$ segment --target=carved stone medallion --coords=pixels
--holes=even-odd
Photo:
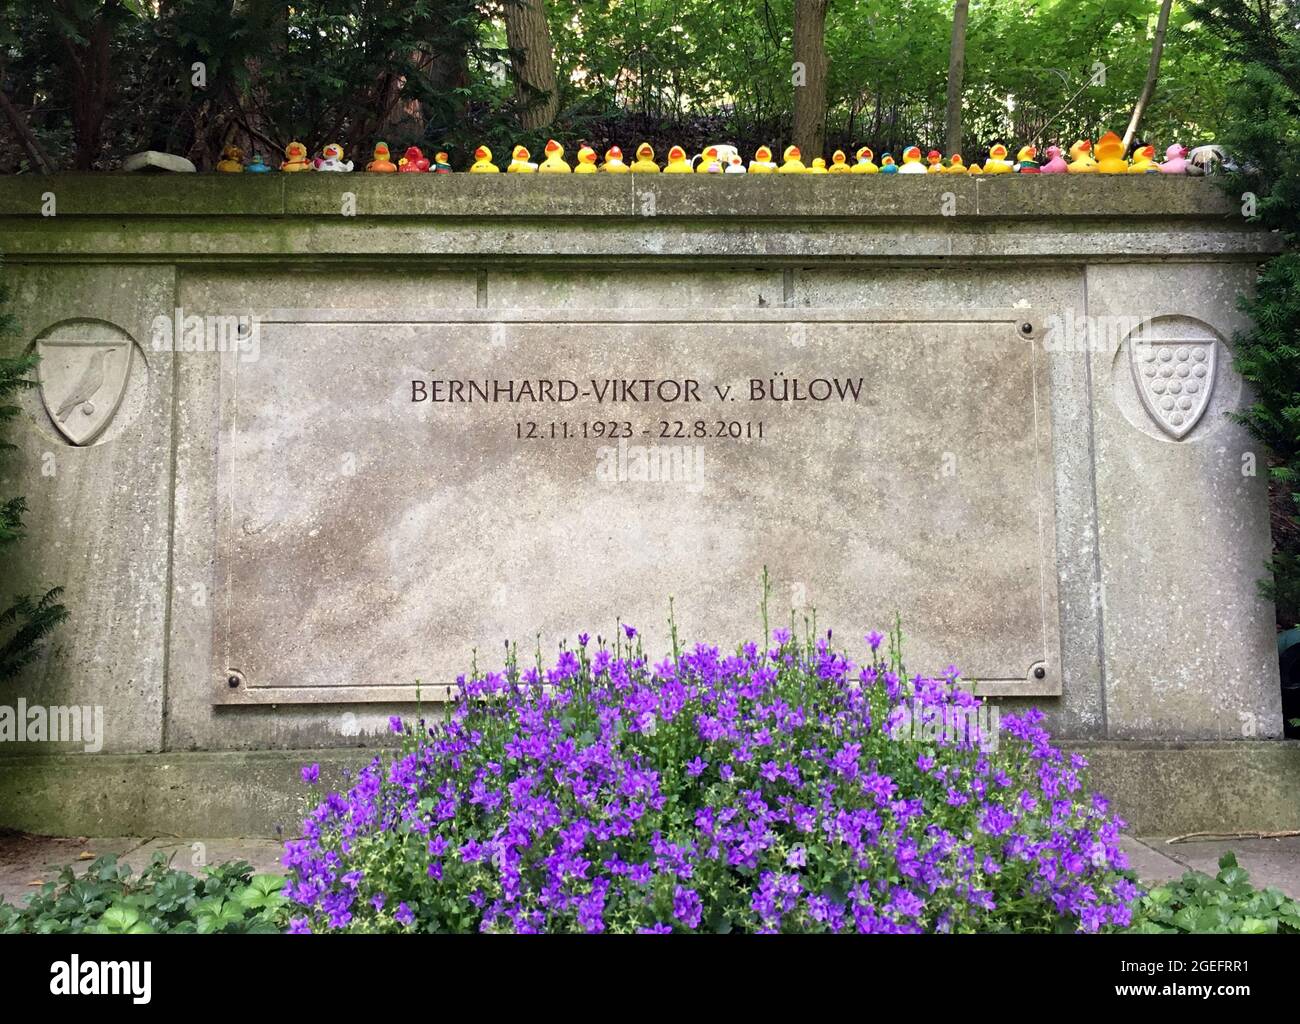
[[[1128,337],[1130,360],[1136,386],[1144,408],[1158,427],[1176,440],[1185,437],[1199,422],[1209,405],[1215,382],[1219,353],[1219,339],[1208,326],[1190,317],[1169,317],[1142,324]]]
[[[73,321],[58,325],[44,334],[35,344],[40,360],[37,370],[41,399],[56,429],[73,445],[82,446],[90,444],[106,429],[120,406],[126,390],[134,344],[130,336],[116,326],[100,321]]]

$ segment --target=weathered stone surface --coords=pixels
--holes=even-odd
[[[984,693],[1055,694],[1060,688],[1050,430],[1047,365],[1027,314],[956,311],[858,316],[801,311],[643,312],[586,310],[550,314],[458,313],[452,322],[319,323],[309,311],[263,326],[259,359],[223,359],[217,554],[218,676],[242,673],[243,684],[217,693],[235,702],[323,700],[336,693],[385,699],[454,679],[475,650],[504,641],[549,649],[583,631],[611,630],[615,616],[640,627],[652,650],[667,650],[667,598],[673,595],[682,634],[738,644],[754,631],[753,603],[765,565],[778,581],[780,609],[862,632],[904,617],[916,665],[959,664]],[[552,388],[557,401],[533,402],[534,389]],[[530,397],[495,402],[497,391]]]
[[[774,363],[769,334],[751,323],[770,310],[776,325],[830,319],[870,326],[811,341],[833,359],[870,353],[890,427],[829,464],[814,454],[758,505],[759,522],[816,525],[817,487],[841,488],[847,461],[861,486],[843,499],[863,512],[840,566],[798,576],[782,565],[774,605],[791,605],[793,582],[838,636],[874,625],[879,607],[864,600],[829,621],[818,594],[883,579],[871,601],[904,603],[888,591],[944,552],[947,536],[891,567],[880,515],[902,496],[935,499],[919,453],[955,424],[988,449],[986,467],[1015,465],[999,453],[1020,407],[993,399],[987,425],[972,418],[990,391],[984,375],[959,388],[951,363],[915,355],[916,338],[962,342],[964,327],[932,333],[889,325],[1017,308],[1054,327],[1041,338],[1046,393],[1036,412],[1050,422],[1055,604],[1060,696],[1039,697],[1057,733],[1080,740],[1261,738],[1280,734],[1270,609],[1254,590],[1269,543],[1262,474],[1242,476],[1250,446],[1222,414],[1246,399],[1230,367],[1237,298],[1277,239],[1245,223],[1212,182],[1175,179],[884,181],[505,179],[338,176],[92,176],[0,179],[0,225],[23,333],[3,344],[19,349],[59,322],[98,318],[131,335],[139,349],[119,409],[84,447],[71,446],[34,393],[4,487],[33,501],[33,536],[5,589],[66,582],[75,616],[16,692],[36,701],[103,705],[109,751],[347,748],[380,735],[397,702],[224,706],[216,702],[232,621],[251,631],[257,608],[223,606],[218,551],[232,508],[220,491],[224,382],[216,353],[154,351],[150,325],[173,314],[264,315],[270,344],[298,349],[281,367],[332,400],[276,393],[276,380],[248,377],[264,441],[244,468],[245,509],[293,496],[276,480],[300,479],[311,513],[333,531],[329,558],[300,561],[292,579],[257,579],[251,571],[278,551],[250,537],[237,592],[288,620],[301,611],[345,676],[365,662],[334,630],[361,635],[376,613],[363,598],[351,609],[337,558],[367,553],[370,589],[385,558],[407,575],[426,547],[402,513],[437,504],[454,515],[453,480],[472,495],[472,437],[457,449],[464,457],[421,467],[404,411],[385,424],[374,401],[349,405],[339,395],[399,378],[385,360],[400,339],[382,324],[442,317],[464,326],[443,352],[491,347],[492,325],[535,310],[583,318],[564,339],[544,341],[534,354],[618,352],[625,363],[673,352],[701,365]],[[1179,440],[1164,431],[1141,402],[1125,340],[1134,316],[1212,333],[1217,377],[1205,415]],[[1281,794],[1297,792],[1294,755],[1254,754],[1219,766],[1250,778],[1248,803],[1228,808],[1199,769],[1152,790],[1173,804],[1171,818],[1264,827],[1291,814]],[[624,592],[613,581],[554,600],[548,576],[598,579],[592,567],[554,569],[564,532],[552,522],[549,559],[528,560],[504,603],[516,621],[485,621],[484,633],[453,638],[488,662],[500,630],[603,608],[611,621],[581,625],[611,631]],[[135,797],[149,779],[96,754],[130,814],[197,819],[227,798],[214,786],[207,796]],[[372,458],[413,478],[367,490],[328,462],[348,426],[349,416]],[[952,613],[921,603],[907,632],[951,637],[937,668],[980,643],[967,606]],[[416,623],[474,582],[430,571],[430,582],[410,576],[396,607]],[[1139,762],[1114,755],[1100,780],[1160,826],[1156,799],[1142,804]],[[76,771],[63,794],[67,823],[119,813],[94,797],[93,773]],[[538,520],[522,495],[494,515],[504,552]],[[703,592],[743,614],[757,599],[732,580]],[[349,519],[390,529],[393,550],[363,531],[350,552],[339,525]],[[954,604],[983,602],[988,572],[952,587]],[[754,617],[683,622],[689,633],[753,626]],[[659,554],[628,539],[630,565],[657,568]],[[895,514],[901,531],[943,508]],[[639,325],[663,320],[686,325],[671,338]],[[58,216],[41,217],[42,194],[54,192]],[[357,216],[342,215],[342,192],[355,192]],[[309,652],[282,631],[301,670]],[[1232,751],[1292,750],[1268,744],[1230,744]],[[935,436],[920,436],[921,413],[937,418]],[[530,355],[534,325],[510,351]],[[627,524],[610,514],[599,525],[613,535]],[[731,560],[762,560],[742,543]]]
[[[356,749],[338,751],[300,750],[245,752],[189,752],[140,755],[73,755],[0,758],[0,825],[51,835],[117,836],[126,833],[192,840],[207,836],[295,836],[305,810],[324,792],[346,785],[345,772],[355,773],[375,752]],[[1280,830],[1300,828],[1300,744],[1291,740],[1173,745],[1130,742],[1069,744],[1090,759],[1089,786],[1108,795],[1131,832],[1143,835],[1177,835],[1195,831]],[[298,778],[301,765],[320,763],[320,784],[310,789]]]

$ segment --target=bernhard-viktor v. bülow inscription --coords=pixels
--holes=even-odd
[[[415,680],[445,682],[486,639],[546,647],[616,613],[662,645],[670,594],[682,629],[728,642],[752,632],[762,569],[779,582],[776,606],[795,608],[795,626],[860,624],[863,630],[901,614],[917,664],[956,660],[987,693],[1055,693],[1061,685],[1045,353],[1025,312],[919,320],[795,319],[791,312],[727,312],[715,319],[594,322],[578,316],[480,323],[473,313],[394,323],[264,323],[259,360],[227,359],[223,368],[220,583],[223,594],[221,701],[324,700],[346,680],[348,700],[413,696]]]

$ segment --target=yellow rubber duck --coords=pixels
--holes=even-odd
[[[397,173],[397,167],[391,160],[391,156],[388,145],[384,142],[378,142],[374,148],[372,161],[367,164],[366,171],[374,173]]]
[[[1129,162],[1123,157],[1124,147],[1123,142],[1115,132],[1109,131],[1098,140],[1095,149],[1098,173],[1126,173],[1129,169]]]
[[[1069,153],[1070,161],[1067,166],[1067,173],[1095,173],[1097,169],[1097,162],[1092,154],[1092,144],[1090,140],[1084,139],[1076,141],[1070,148]]]
[[[927,173],[926,167],[922,162],[922,156],[919,147],[909,146],[903,152],[903,164],[899,167],[898,174],[922,174]]]
[[[851,173],[858,174],[872,174],[879,173],[879,168],[874,162],[874,153],[870,147],[864,146],[855,151],[856,162],[851,169]]]
[[[943,158],[941,152],[937,150],[931,150],[927,155],[927,163],[928,161],[927,173],[944,173],[946,169],[943,165]]]
[[[776,172],[777,167],[772,158],[772,150],[765,145],[760,145],[756,150],[753,158],[748,165],[748,173],[755,174],[768,174]]]
[[[506,169],[506,173],[535,173],[538,169],[537,164],[530,161],[530,152],[524,145],[517,145],[513,148],[511,161]]]
[[[968,166],[967,173],[970,175],[981,175],[983,172],[979,164],[973,163]]]
[[[603,164],[599,170],[609,173],[629,173],[630,169],[627,164],[623,161],[621,149],[617,146],[612,146],[605,152]]]
[[[801,153],[798,147],[790,144],[783,152],[783,162],[777,172],[782,174],[801,173],[807,173],[808,169],[801,159]]]
[[[469,173],[499,173],[499,168],[493,163],[491,150],[485,146],[478,146],[474,152],[475,161],[469,169]]]
[[[308,157],[306,146],[297,141],[292,141],[285,149],[285,159],[280,166],[281,172],[293,173],[313,170],[313,166]]]
[[[653,148],[647,143],[642,142],[636,150],[636,159],[629,168],[632,173],[659,173],[660,169],[654,158]]]
[[[999,143],[990,148],[989,157],[984,166],[983,173],[987,175],[997,174],[1012,173],[1015,165],[1008,158],[1008,148],[1004,145]]]
[[[564,152],[563,146],[552,138],[545,145],[546,158],[540,165],[538,169],[539,173],[571,173],[571,168],[563,158]]]
[[[1159,165],[1155,160],[1155,147],[1151,145],[1146,145],[1135,150],[1128,171],[1132,173],[1160,173]]]
[[[829,173],[837,174],[840,173],[851,173],[851,168],[847,161],[847,157],[843,150],[838,149],[833,152]]]
[[[1041,168],[1036,159],[1038,151],[1034,145],[1024,145],[1018,152],[1014,166],[1017,173],[1026,174],[1034,174],[1041,173]]]
[[[224,148],[222,155],[223,159],[216,164],[216,171],[224,173],[244,173],[243,150],[237,146],[232,145]]]
[[[698,162],[694,168],[695,173],[703,174],[712,173],[722,173],[724,169],[717,146],[709,146],[699,155]]]
[[[826,165],[825,159],[821,157],[815,157],[806,172],[810,174],[828,174],[829,170]]]
[[[958,153],[954,153],[950,158],[948,167],[942,169],[942,173],[953,174],[963,174],[967,173],[967,168],[964,164],[962,156]]]
[[[597,165],[598,155],[590,146],[584,145],[579,148],[573,173],[586,174],[597,173],[598,169]]]
[[[682,147],[675,145],[669,149],[667,165],[663,169],[664,174],[688,174],[693,173],[693,168]]]

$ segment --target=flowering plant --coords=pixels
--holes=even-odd
[[[400,753],[369,763],[346,794],[332,793],[307,817],[302,838],[287,843],[288,894],[301,906],[293,931],[750,932],[1096,931],[1126,926],[1138,892],[1117,841],[1123,823],[1083,787],[1084,758],[1051,747],[1038,711],[1003,717],[991,729],[969,726],[980,703],[951,668],[937,677],[911,677],[902,669],[898,637],[867,636],[867,658],[861,668],[831,647],[831,635],[798,642],[783,629],[728,656],[703,644],[674,654],[652,668],[631,626],[610,645],[583,636],[550,667],[521,670],[512,654],[501,671],[459,678],[459,696],[444,722],[391,723],[403,738]]]

